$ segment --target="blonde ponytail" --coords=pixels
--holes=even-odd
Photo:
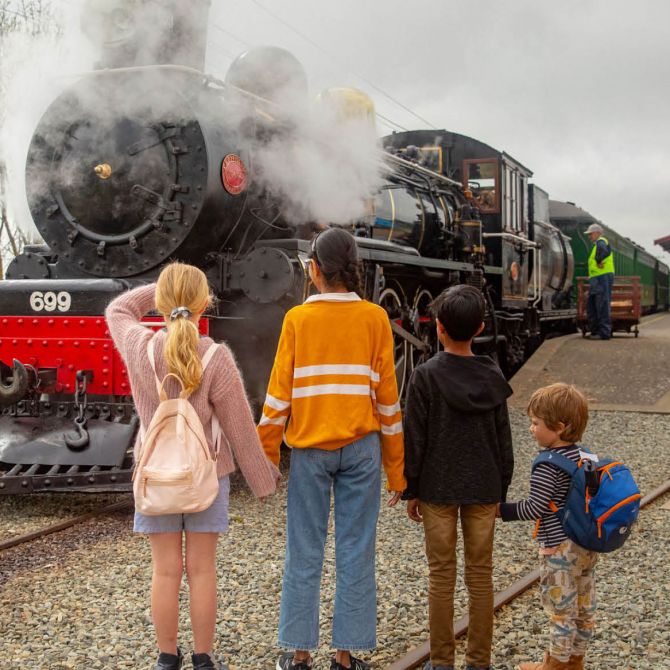
[[[184,317],[179,317],[175,320],[167,323],[167,336],[164,349],[164,356],[167,363],[168,371],[177,375],[183,382],[186,394],[190,395],[199,387],[202,377],[202,363],[197,350],[199,335],[197,327],[189,320]]]
[[[169,372],[177,375],[184,384],[186,395],[190,395],[200,386],[202,379],[202,362],[197,350],[199,338],[198,328],[188,315],[199,316],[209,305],[211,298],[206,278],[203,272],[196,267],[185,264],[174,262],[165,267],[158,278],[156,292],[156,307],[163,316],[167,326],[167,337],[164,349],[164,356]],[[173,316],[173,311],[179,312]]]

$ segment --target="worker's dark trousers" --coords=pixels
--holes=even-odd
[[[610,339],[612,330],[611,323],[610,308],[614,275],[613,273],[607,273],[602,275],[591,277],[589,281],[589,291],[587,307],[587,312],[589,325],[589,329],[592,335],[598,335],[604,339]]]

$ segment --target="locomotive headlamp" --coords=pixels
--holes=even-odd
[[[101,179],[105,180],[109,178],[112,174],[112,170],[111,166],[107,163],[103,163],[95,166],[94,170],[97,176]]]

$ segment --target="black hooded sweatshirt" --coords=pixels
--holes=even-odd
[[[404,420],[406,489],[403,499],[418,498],[423,501],[443,505],[488,504],[504,501],[513,473],[513,448],[506,399],[513,393],[497,365],[487,356],[461,356],[440,352],[415,370],[409,383]]]

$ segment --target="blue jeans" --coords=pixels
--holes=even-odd
[[[589,278],[589,290],[587,306],[587,313],[590,332],[594,335],[598,335],[604,339],[609,339],[612,332],[610,310],[612,292],[614,277],[613,272]]]
[[[332,633],[332,647],[345,650],[373,649],[376,645],[376,603],[375,558],[376,528],[380,505],[381,455],[379,434],[372,433],[339,449],[331,451],[314,448],[296,448],[292,450],[288,485],[287,538],[279,624],[279,645],[289,649],[315,650],[319,643],[320,584],[330,509],[331,487],[334,493],[336,574],[336,589]]]

